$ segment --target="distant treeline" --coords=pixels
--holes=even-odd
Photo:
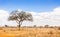
[[[60,28],[60,26],[51,26],[47,25],[43,26],[38,26],[35,25],[31,26],[20,26],[24,28],[25,27],[31,28],[35,27],[40,28]],[[16,26],[10,26],[6,25],[1,27],[10,27],[14,28],[15,27],[20,27],[18,25]]]

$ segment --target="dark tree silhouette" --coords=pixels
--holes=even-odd
[[[49,26],[50,25],[45,25],[45,28],[48,28]]]
[[[33,26],[36,27],[36,25]]]
[[[9,20],[15,21],[14,20],[19,24],[19,31],[23,21],[33,21],[32,14],[24,11],[14,10],[16,11],[12,11],[8,19]]]
[[[8,25],[5,25],[5,27],[8,27]]]

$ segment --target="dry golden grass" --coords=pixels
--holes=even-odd
[[[60,30],[59,30],[56,28],[21,28],[19,32],[18,28],[0,28],[0,37],[60,37]]]

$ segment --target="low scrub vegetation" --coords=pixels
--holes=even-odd
[[[19,31],[19,28],[15,27],[11,28],[12,27],[3,27],[1,28],[0,29],[0,37],[60,37],[60,30],[56,28],[44,28],[46,27],[40,28],[36,27],[30,28],[32,27],[28,28],[30,27],[21,27]]]

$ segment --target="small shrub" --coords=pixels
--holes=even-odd
[[[3,28],[0,28],[0,30],[3,30]]]
[[[60,30],[60,27],[58,27],[58,30]]]
[[[51,32],[50,30],[49,34],[53,34],[52,30]]]

